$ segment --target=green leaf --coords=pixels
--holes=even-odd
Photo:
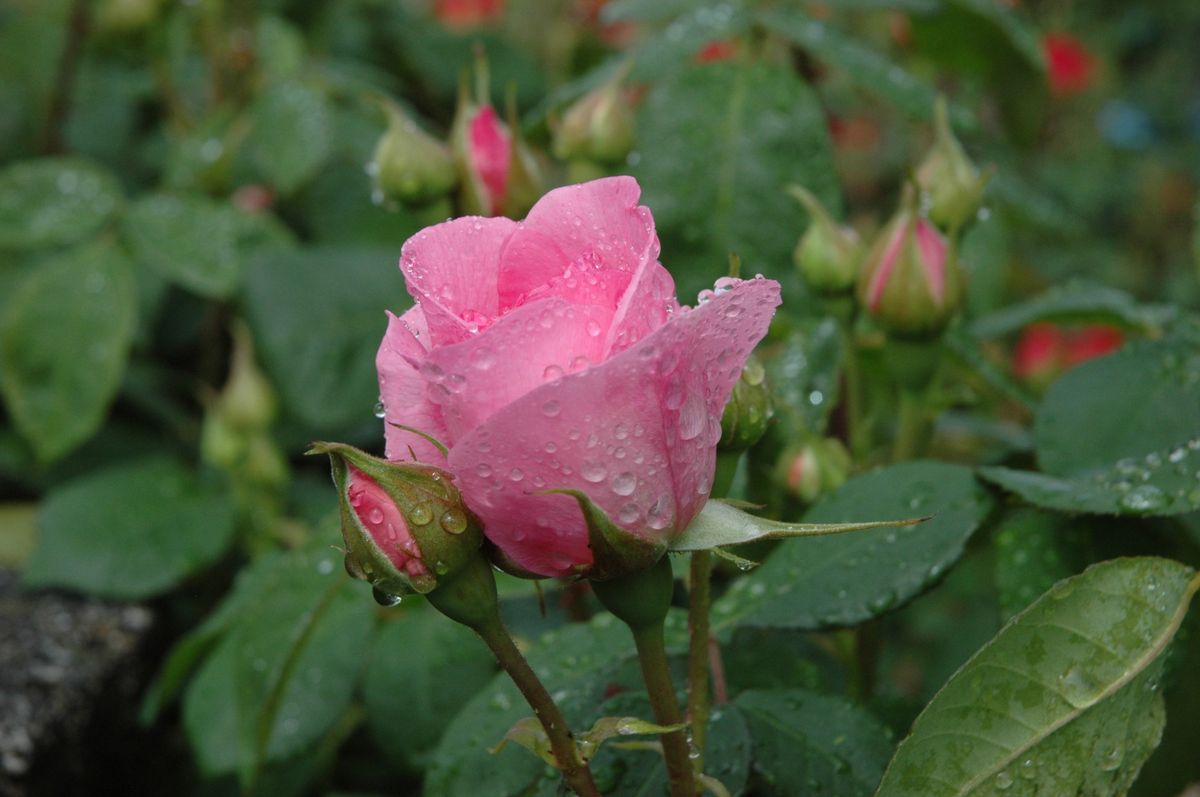
[[[818,59],[840,70],[861,87],[914,118],[931,120],[937,92],[932,85],[918,78],[884,54],[848,37],[799,9],[774,9],[758,13],[755,18],[760,24],[790,40]],[[969,114],[956,108],[953,115],[958,122],[972,121]]]
[[[1106,561],[1058,585],[1005,627],[959,671],[924,710],[888,766],[878,797],[990,794],[1124,794],[1160,738],[1164,721],[1163,699],[1157,690],[1164,650],[1182,621],[1191,597],[1200,584],[1191,568],[1166,559],[1143,558]]]
[[[831,794],[852,797],[871,795],[894,748],[891,732],[865,710],[839,697],[819,694],[802,689],[749,690],[738,696],[733,704],[745,719],[753,741],[754,767],[762,785],[753,793],[783,797],[805,794]]]
[[[1200,349],[1172,340],[1133,342],[1114,354],[1076,366],[1051,386],[1035,418],[1034,433],[1038,462],[1045,474],[1000,468],[983,468],[981,475],[1039,506],[1073,512],[1150,515],[1173,514],[1200,509],[1200,483],[1195,476],[1200,444]]]
[[[845,523],[785,523],[752,515],[719,500],[707,501],[699,514],[685,530],[671,542],[670,550],[678,552],[708,550],[722,546],[735,545],[763,540],[799,537],[814,537],[912,525],[922,522],[925,518],[901,519]]]
[[[248,272],[243,292],[243,305],[262,359],[289,410],[315,431],[333,431],[359,421],[371,421],[371,410],[379,394],[374,359],[386,327],[385,307],[399,313],[409,304],[396,262],[396,251],[321,247],[275,254],[259,259]]]
[[[991,509],[991,499],[975,480],[969,468],[945,463],[922,461],[895,465],[853,478],[814,507],[804,518],[805,522],[832,522],[863,518],[891,518],[918,513],[934,516],[922,525],[782,542],[759,569],[739,579],[714,605],[714,627],[719,630],[741,625],[811,628],[858,623],[907,601],[941,576],[962,554],[964,545]]]
[[[1059,514],[1020,508],[999,522],[994,542],[995,554],[995,576],[1003,619],[1011,618],[1059,581],[1081,571],[1085,563],[1088,535],[1077,521]]]
[[[33,249],[79,241],[93,235],[111,219],[122,203],[122,192],[117,179],[105,168],[89,160],[71,157],[54,157],[15,163],[0,172],[0,249]]]
[[[1200,509],[1200,480],[1195,475],[1200,464],[1200,438],[1195,438],[1187,443],[1147,454],[1144,458],[1123,458],[1110,467],[1075,476],[1061,477],[1001,467],[981,468],[979,472],[983,478],[1019,495],[1034,506],[1075,513],[1148,516],[1180,514]]]
[[[98,244],[67,251],[35,266],[15,288],[0,320],[0,389],[17,430],[31,443],[39,460],[45,463],[56,460],[88,439],[99,428],[123,375],[136,322],[136,290],[129,263],[119,251],[109,245]]]
[[[290,194],[307,182],[317,173],[333,148],[333,123],[329,105],[324,93],[299,80],[290,79],[275,83],[261,93],[251,110],[252,131],[248,143],[251,160],[269,182],[284,195]]]
[[[632,54],[633,66],[630,76],[631,80],[651,82],[672,74],[691,65],[696,55],[708,42],[733,39],[750,29],[751,20],[744,3],[710,0],[706,2],[692,2],[660,30],[656,31],[640,42]]]
[[[1175,308],[1165,305],[1140,305],[1133,296],[1121,290],[1093,283],[1074,281],[1063,285],[1056,286],[1037,296],[1017,304],[1013,304],[972,322],[969,327],[971,334],[979,338],[996,337],[1014,333],[1035,322],[1048,321],[1060,323],[1103,323],[1143,332],[1159,331],[1176,313]]]
[[[837,183],[823,109],[808,86],[791,69],[761,63],[742,65],[719,63],[685,71],[653,87],[638,112],[639,157],[633,171],[644,189],[643,202],[653,208],[660,232],[670,234],[673,268],[683,296],[707,286],[726,272],[729,252],[739,253],[745,273],[776,270],[768,275],[794,279],[790,265],[791,250],[804,227],[804,211],[784,190],[790,182],[804,185],[835,211],[839,205]]]
[[[363,689],[367,723],[376,742],[391,760],[402,763],[414,772],[422,770],[450,721],[472,696],[491,681],[496,671],[495,661],[487,649],[471,631],[432,611],[405,611],[394,621],[384,625],[372,649]]]
[[[200,295],[213,298],[226,298],[234,292],[241,281],[248,250],[261,248],[263,238],[278,242],[283,235],[263,230],[268,223],[243,213],[231,205],[197,194],[149,194],[133,203],[123,222],[123,234],[139,260],[168,279]]]
[[[1003,396],[1020,404],[1032,411],[1036,405],[1036,399],[1030,391],[1013,377],[1006,367],[999,365],[985,351],[978,338],[965,332],[959,326],[946,331],[942,338],[947,351],[960,361],[963,365],[973,371]]]
[[[1067,476],[1109,466],[1126,457],[1144,457],[1153,452],[1178,445],[1197,436],[1200,421],[1200,348],[1165,341],[1135,341],[1114,354],[1084,363],[1070,371],[1051,386],[1035,419],[1034,432],[1039,467],[1048,473]]]
[[[153,458],[96,472],[52,491],[44,502],[39,519],[40,535],[38,547],[25,575],[25,584],[35,587],[62,586],[116,599],[140,599],[160,594],[216,560],[232,541],[234,519],[229,497],[221,486],[200,481],[191,470],[171,459]]]
[[[267,762],[285,760],[320,740],[347,710],[366,656],[374,625],[372,605],[361,586],[347,579],[338,554],[321,540],[271,560],[256,587],[257,600],[242,602],[222,641],[187,688],[184,698],[184,723],[202,771],[211,776],[239,771],[245,784],[252,781]]]

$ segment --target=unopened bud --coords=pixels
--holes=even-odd
[[[158,18],[164,0],[103,0],[96,9],[96,30],[102,34],[113,34],[118,35],[132,33],[146,28]]]
[[[880,235],[864,259],[858,280],[858,297],[860,304],[888,330],[903,337],[929,337],[941,332],[961,304],[962,277],[954,254],[941,235],[930,222],[915,213],[910,197]]]
[[[765,371],[760,361],[752,354],[743,367],[741,375],[736,383],[723,413],[721,423],[722,432],[719,447],[727,451],[741,451],[752,447],[765,433],[772,414],[770,399],[765,379]]]
[[[347,572],[374,585],[377,595],[397,596],[412,592],[429,593],[478,557],[483,538],[479,523],[466,508],[449,474],[435,467],[417,463],[399,463],[376,458],[350,446],[333,443],[318,443],[308,452],[329,454],[341,508],[342,532],[346,547]]]
[[[916,172],[916,181],[927,207],[929,218],[943,230],[956,231],[974,217],[981,206],[984,189],[991,175],[990,171],[982,175],[968,157],[950,127],[946,102],[939,96],[935,109],[935,142]]]
[[[848,477],[851,464],[850,455],[841,442],[835,438],[815,438],[800,446],[787,449],[777,464],[776,474],[779,481],[789,493],[806,503],[812,503],[820,496],[840,487]]]
[[[377,189],[384,197],[408,204],[420,205],[445,195],[455,186],[457,174],[449,149],[442,143],[425,132],[397,106],[389,101],[383,106],[388,117],[388,128],[378,141],[370,169]]]
[[[817,198],[809,191],[799,186],[791,185],[787,190],[803,204],[810,216],[810,225],[793,250],[793,260],[802,277],[816,292],[826,295],[837,295],[849,292],[854,286],[862,256],[862,245],[856,232],[851,227],[838,225]]]
[[[605,164],[615,164],[624,161],[634,146],[634,117],[633,110],[622,89],[620,73],[614,79],[584,95],[567,109],[554,134],[554,154],[564,160],[584,159]]]

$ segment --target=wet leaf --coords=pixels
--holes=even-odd
[[[1144,558],[1106,561],[1056,586],[1006,626],[958,672],[923,711],[888,767],[878,797],[990,794],[1124,794],[1160,738],[1164,720],[1163,701],[1157,687],[1164,651],[1178,628],[1200,581],[1189,567],[1166,559]]]
[[[71,157],[57,157],[17,162],[0,171],[0,249],[32,249],[78,241],[91,236],[110,220],[120,206],[123,196],[118,181],[107,169],[89,160]]]

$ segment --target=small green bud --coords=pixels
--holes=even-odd
[[[338,489],[348,573],[371,583],[382,595],[401,595],[412,592],[429,593],[479,557],[483,538],[479,522],[466,508],[452,480],[452,476],[435,467],[419,463],[386,461],[344,444],[316,442],[309,453],[325,453],[330,457],[334,482]]]
[[[858,279],[857,295],[860,305],[888,331],[903,337],[922,338],[938,335],[957,311],[962,301],[962,277],[955,253],[931,223],[917,214],[910,193],[894,218],[881,232],[865,258]]]
[[[799,186],[791,185],[787,190],[804,205],[810,216],[810,225],[793,250],[793,260],[802,277],[817,292],[824,295],[841,295],[851,291],[857,277],[862,254],[862,245],[856,232],[850,227],[838,225],[817,198],[809,191]]]
[[[397,200],[406,204],[420,205],[448,194],[453,188],[457,180],[456,169],[449,150],[445,145],[425,132],[393,102],[385,101],[383,106],[388,118],[388,128],[378,141],[369,170],[373,176],[376,188],[385,198]]]
[[[968,157],[950,127],[945,99],[939,96],[935,108],[935,142],[916,172],[916,182],[922,194],[922,201],[927,207],[929,217],[939,228],[949,231],[956,231],[973,218],[980,208],[984,189],[991,175],[990,171],[982,175]]]
[[[806,503],[812,503],[820,496],[841,486],[848,479],[851,463],[850,455],[842,443],[835,438],[815,438],[801,445],[787,449],[776,465],[776,477],[789,493]]]
[[[752,354],[746,362],[723,413],[721,423],[722,432],[719,447],[726,451],[743,451],[753,446],[764,434],[773,413],[765,378],[765,370],[762,363]]]
[[[580,98],[567,109],[554,133],[554,154],[562,160],[584,159],[611,165],[623,162],[634,146],[635,127],[633,110],[621,87],[622,72],[605,84],[592,90]]]

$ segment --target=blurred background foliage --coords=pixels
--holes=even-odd
[[[745,553],[765,566],[748,576],[723,570],[714,623],[724,646],[731,706],[714,716],[715,772],[735,794],[870,793],[918,709],[1001,624],[1060,579],[1118,554],[1155,553],[1200,563],[1200,497],[1192,454],[1200,445],[1200,235],[1196,231],[1200,146],[1200,6],[1190,0],[1143,3],[1006,0],[435,0],[2,0],[0,33],[0,564],[21,570],[26,585],[152,603],[173,644],[142,706],[142,720],[162,730],[155,786],[185,793],[553,794],[554,778],[521,751],[485,752],[524,711],[480,644],[413,601],[384,613],[343,575],[326,465],[300,456],[312,439],[337,439],[380,450],[374,356],[386,317],[410,305],[395,261],[406,237],[469,206],[462,194],[405,204],[381,189],[375,148],[388,129],[387,102],[439,141],[450,137],[462,82],[482,77],[499,113],[531,153],[536,190],[609,172],[638,177],[684,302],[727,272],[728,255],[785,285],[785,304],[764,352],[777,420],[738,473],[733,490],[787,519],[839,520],[938,511],[940,517],[899,553],[872,537],[797,542]],[[938,93],[972,159],[996,167],[981,215],[961,242],[970,284],[963,321],[947,334],[953,360],[931,399],[933,459],[871,483],[897,410],[878,329],[858,329],[875,445],[848,456],[827,440],[846,437],[839,327],[795,273],[791,255],[808,217],[784,187],[801,183],[866,236],[881,227],[930,138]],[[504,583],[505,610],[571,720],[585,724],[605,700],[642,715],[629,651],[579,585],[547,585],[543,609],[527,582]],[[1167,673],[1167,733],[1134,793],[1171,796],[1200,777],[1191,728],[1200,720],[1200,685],[1169,673],[1197,671],[1200,634],[1192,614]],[[634,135],[617,159],[580,156],[555,145],[573,103],[617,77]],[[633,794],[657,777],[649,756],[605,751],[595,769],[612,794]],[[845,724],[854,751],[825,751],[817,716]],[[823,765],[798,763],[762,728],[781,728]]]

